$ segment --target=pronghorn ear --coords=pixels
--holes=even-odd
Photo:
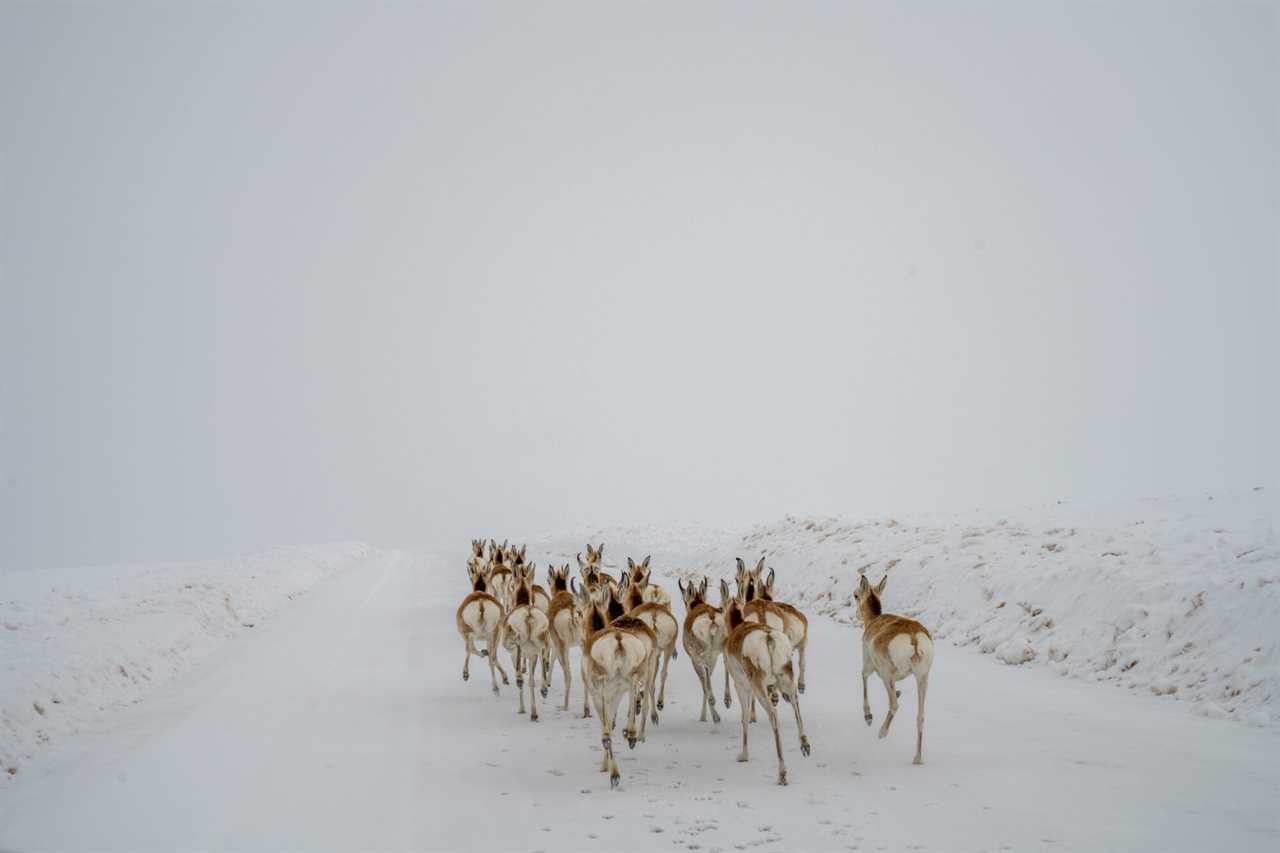
[[[619,577],[618,586],[620,590],[627,588],[630,583],[630,572],[625,572]]]
[[[596,550],[596,553],[599,558],[602,558],[603,554],[604,546],[603,542],[599,544]]]
[[[728,583],[724,579],[720,579],[720,584],[722,606],[731,600]]]
[[[641,567],[647,570],[650,564],[651,555],[646,555],[646,556],[641,564]]]
[[[888,580],[887,574],[883,576],[881,581],[876,585],[875,589],[877,596],[881,596],[887,584],[887,578]]]
[[[865,574],[862,574],[860,578],[858,589],[859,594],[864,595],[870,590],[870,584]]]
[[[765,558],[763,555],[759,560],[753,571],[756,575],[757,574],[761,573],[765,567]]]
[[[578,552],[576,556],[577,561],[580,568],[586,568],[580,552]]]
[[[632,558],[628,557],[627,559],[628,569],[633,570],[637,567],[632,559]]]
[[[771,591],[774,582],[775,574],[774,570],[770,568],[767,578],[765,582],[765,589]]]

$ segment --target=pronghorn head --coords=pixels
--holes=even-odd
[[[469,580],[472,586],[473,592],[488,592],[489,580],[488,572],[480,565],[474,561],[470,561],[467,568]]]
[[[722,579],[720,583],[721,589],[721,605],[726,631],[731,632],[745,621],[742,610],[744,589],[740,587],[736,596],[731,594],[728,583]]]
[[[859,614],[864,622],[873,617],[881,615],[882,611],[881,604],[881,597],[887,583],[887,573],[875,587],[869,581],[864,573],[860,578],[859,584],[854,594],[858,605]]]
[[[744,603],[755,599],[757,586],[756,572],[763,565],[763,557],[756,570],[749,570],[740,556],[736,561],[737,568],[735,578],[738,592]]]
[[[581,631],[583,638],[588,638],[607,627],[609,620],[607,614],[607,605],[603,604],[599,594],[599,590],[591,590],[585,584],[580,587],[571,582],[571,588],[575,601],[575,609],[580,618]]]
[[[624,605],[628,612],[645,602],[644,592],[648,585],[650,576],[649,563],[651,557],[647,556],[642,563],[636,564],[632,559],[628,557],[628,572],[623,576],[627,581],[620,580],[619,587],[622,592]]]
[[[570,568],[568,562],[560,568],[549,566],[548,571],[548,584],[551,596],[561,592],[567,592],[569,589],[569,572]]]
[[[602,542],[598,548],[594,548],[589,542],[586,546],[587,556],[585,567],[599,566],[602,560],[604,544]],[[580,567],[585,566],[580,555],[578,559]]]
[[[535,575],[536,565],[532,563],[522,566],[517,566],[512,570],[516,585],[513,600],[513,607],[517,607],[531,604],[533,597],[533,587]]]
[[[773,587],[775,576],[774,570],[770,568],[768,574],[762,583],[757,574],[755,594],[757,598],[766,601],[774,601]],[[763,557],[756,571],[758,573],[763,567]]]
[[[611,622],[627,614],[629,608],[626,603],[626,593],[628,589],[629,577],[625,572],[620,580],[616,592],[609,583],[600,583],[595,593],[603,603],[602,607],[606,610],[607,620]]]
[[[471,557],[478,560],[483,559],[485,544],[483,539],[471,540]]]

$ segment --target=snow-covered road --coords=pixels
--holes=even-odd
[[[516,714],[514,685],[494,699],[482,660],[473,660],[472,681],[461,681],[462,650],[453,613],[466,588],[459,561],[417,553],[377,552],[254,631],[237,638],[183,678],[141,704],[107,734],[75,737],[0,795],[0,849],[12,851],[342,850],[843,850],[1272,850],[1280,847],[1280,738],[1272,731],[1194,717],[1177,704],[1055,676],[1044,670],[1004,667],[979,654],[939,642],[927,710],[924,766],[912,766],[915,686],[903,685],[903,710],[884,742],[862,723],[856,629],[824,619],[813,619],[804,712],[814,755],[801,758],[789,714],[782,714],[791,786],[779,789],[766,721],[752,726],[752,762],[736,764],[739,732],[736,703],[718,727],[697,722],[698,686],[684,654],[673,665],[662,722],[635,751],[621,749],[622,788],[613,793],[599,767],[598,721],[578,719],[582,688],[576,677],[570,712],[560,711],[562,677],[557,669],[541,723]],[[880,689],[871,696],[878,726],[886,704]]]

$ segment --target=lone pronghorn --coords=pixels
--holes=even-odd
[[[497,659],[504,609],[498,599],[489,593],[489,577],[483,569],[469,565],[468,572],[473,591],[463,599],[456,613],[456,624],[465,646],[466,653],[462,675],[464,681],[469,679],[469,662],[471,654],[478,654],[487,657],[491,673],[492,689],[495,694],[500,693],[495,672],[501,672],[503,684],[508,684],[508,677]],[[475,643],[477,639],[484,641],[486,648],[482,651],[476,650]]]
[[[867,693],[868,675],[874,670],[886,687],[889,703],[888,713],[879,731],[879,738],[885,738],[898,708],[896,682],[914,675],[917,685],[918,708],[917,717],[917,747],[913,764],[923,764],[922,745],[925,704],[929,674],[934,654],[934,646],[929,632],[921,623],[900,616],[882,613],[881,597],[887,582],[887,574],[874,588],[863,574],[855,594],[861,619],[864,625],[862,678],[864,702],[864,719],[869,726],[873,720]]]
[[[793,650],[797,653],[799,666],[797,689],[802,695],[805,690],[806,653],[807,649],[807,619],[801,611],[787,603],[775,601],[773,596],[774,572],[771,568],[766,578],[761,578],[764,567],[763,556],[749,573],[747,603],[744,607],[744,615],[748,621],[765,621],[772,626],[784,630],[792,644]],[[744,562],[738,557],[738,572],[740,579],[747,570]]]
[[[623,575],[620,581],[623,605],[628,615],[645,622],[654,632],[657,646],[653,670],[649,675],[648,691],[654,695],[650,709],[650,720],[656,724],[659,719],[657,712],[664,708],[669,661],[678,656],[676,645],[679,635],[679,624],[668,606],[645,599],[644,586],[647,582],[649,558],[648,555],[639,566],[628,557],[628,572]],[[661,685],[658,685],[657,657],[661,657]]]
[[[532,593],[534,565],[529,564],[514,570],[515,586],[512,608],[504,621],[502,629],[502,643],[513,656],[519,699],[519,714],[525,713],[523,686],[527,669],[530,685],[530,720],[538,721],[536,699],[539,662],[547,649],[549,624],[547,615],[533,603]]]
[[[628,723],[623,732],[632,748],[643,738],[643,730],[637,731],[636,716],[640,711],[640,695],[652,666],[656,648],[656,636],[646,623],[622,614],[620,604],[604,583],[596,591],[580,590],[580,601],[584,610],[583,625],[584,638],[582,660],[584,682],[600,716],[604,756],[601,771],[609,771],[611,788],[620,784],[620,773],[613,752],[611,735],[615,726],[619,704],[626,696],[628,707]]]
[[[791,659],[791,645],[785,633],[760,622],[745,622],[742,609],[747,588],[741,587],[736,598],[730,595],[727,582],[721,580],[722,607],[729,634],[725,649],[726,665],[737,689],[741,716],[742,748],[737,761],[748,762],[748,722],[753,704],[758,701],[765,710],[772,727],[778,760],[778,785],[787,785],[787,776],[778,724],[776,705],[780,696],[791,704],[795,715],[802,755],[808,757],[811,748],[804,729]]]
[[[720,723],[720,716],[715,707],[715,695],[711,680],[717,660],[723,652],[726,635],[722,612],[707,602],[708,579],[704,577],[700,583],[691,582],[686,588],[681,581],[677,582],[686,606],[686,613],[682,634],[683,644],[698,677],[703,693],[699,721],[706,722],[709,708],[713,723]]]

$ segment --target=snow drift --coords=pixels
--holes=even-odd
[[[21,571],[0,576],[0,771],[0,779],[7,780],[44,747],[77,732],[101,728],[115,712],[144,698],[149,692],[183,674],[230,639],[250,629],[321,580],[367,557],[371,549],[359,543],[280,549],[241,558],[200,562]]]
[[[848,624],[858,621],[852,594],[860,574],[889,575],[886,608],[922,620],[937,636],[959,646],[974,646],[1006,665],[1046,666],[1061,673],[1184,701],[1199,714],[1267,726],[1278,721],[1274,703],[1280,692],[1280,551],[1275,532],[1276,500],[1262,488],[1239,494],[1153,500],[1116,505],[1066,503],[1001,513],[982,511],[951,515],[900,516],[858,520],[789,517],[735,534],[691,528],[593,528],[530,540],[539,561],[570,559],[585,541],[606,542],[606,563],[625,566],[625,557],[653,553],[655,571],[686,576],[731,577],[734,557],[765,558],[777,572],[781,598]]]

